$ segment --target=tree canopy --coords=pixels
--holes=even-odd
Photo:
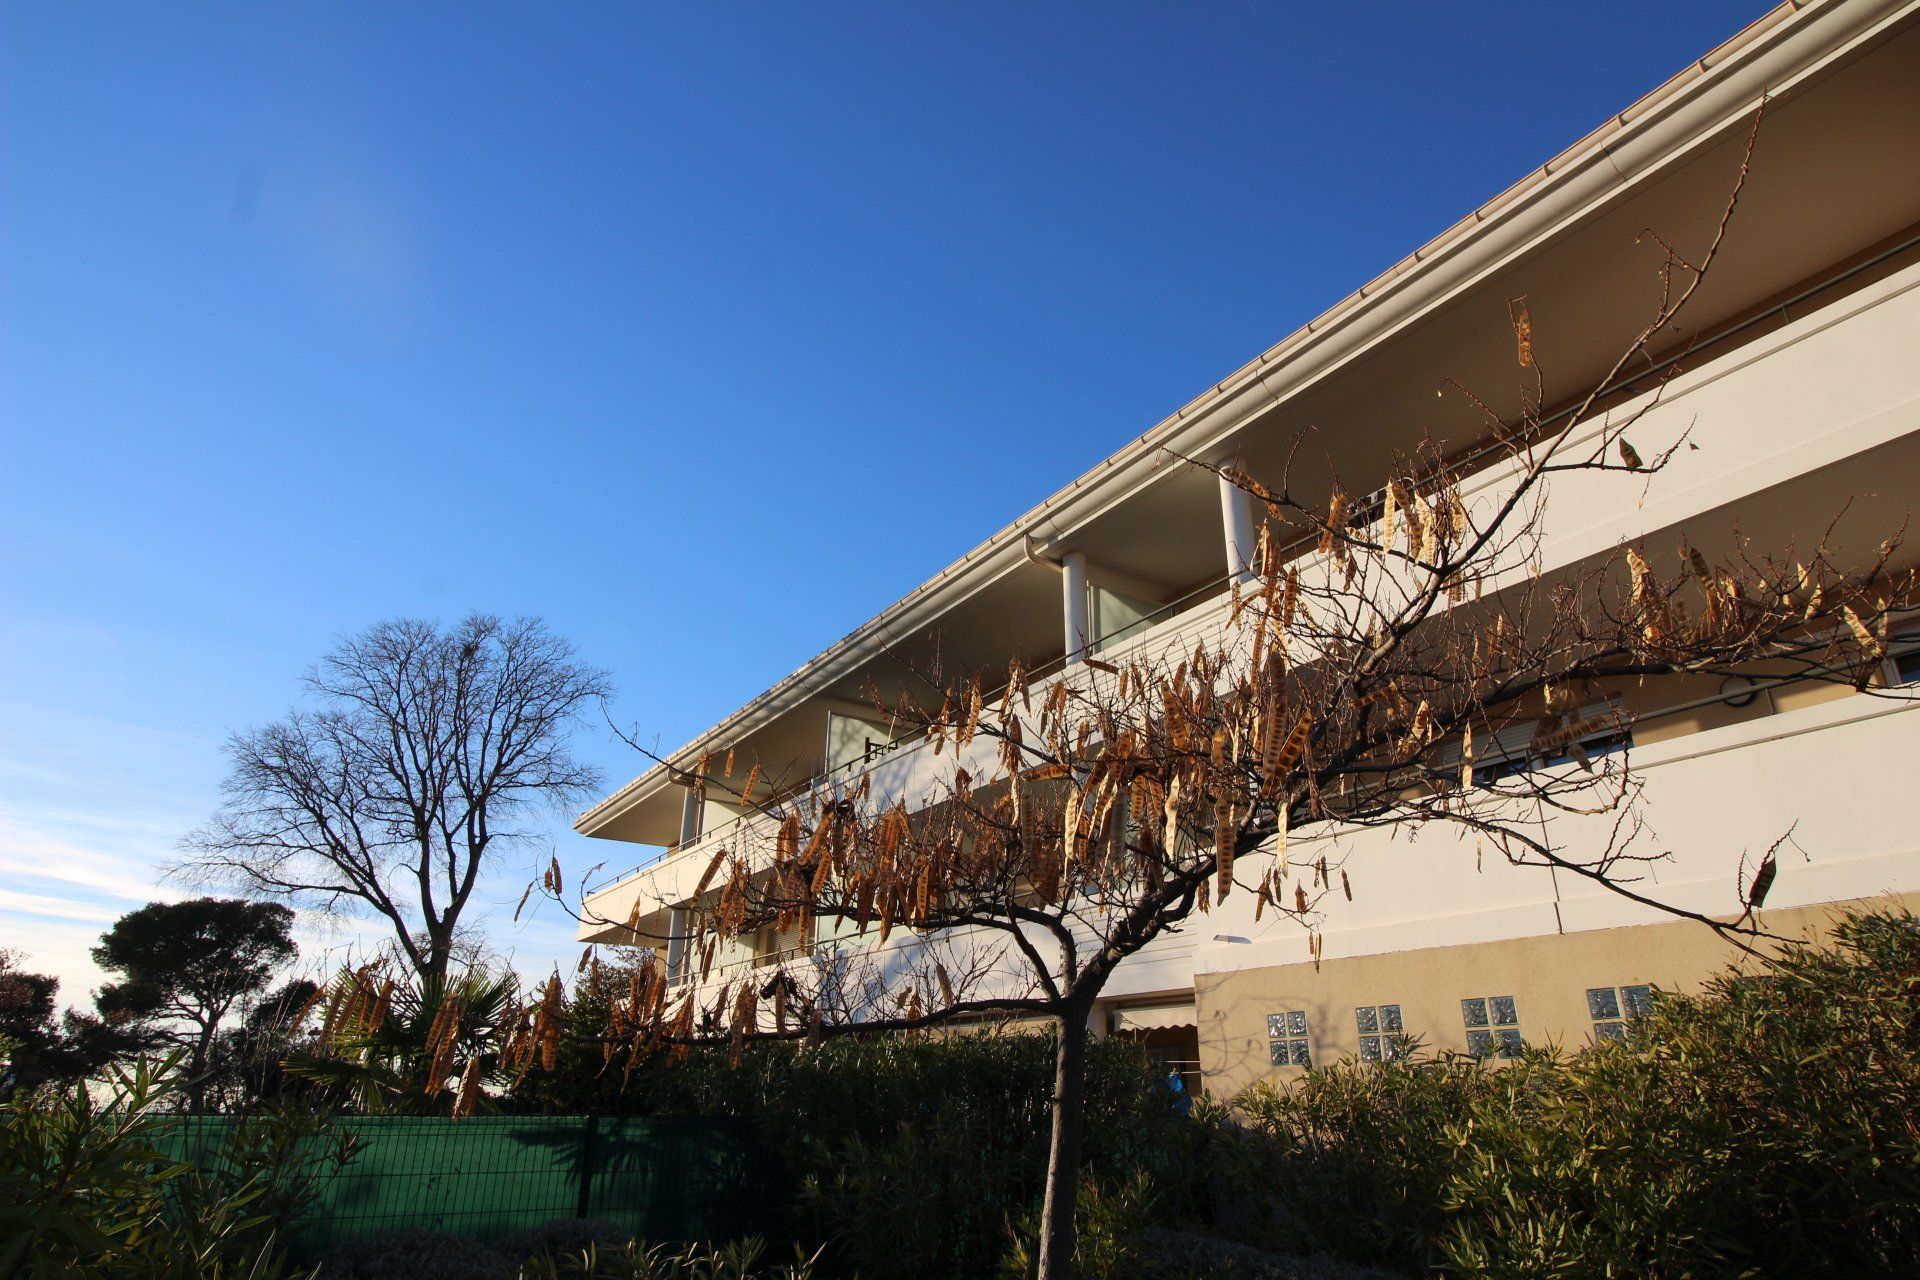
[[[611,690],[605,673],[577,661],[572,646],[535,619],[506,620],[475,613],[449,629],[418,618],[385,621],[342,641],[303,681],[314,705],[230,739],[226,802],[209,824],[185,840],[188,872],[204,881],[325,909],[354,909],[380,917],[391,927],[393,945],[425,983],[444,981],[482,868],[498,851],[534,839],[539,829],[531,820],[589,795],[601,780],[596,770],[572,757],[567,741],[577,715]]]
[[[119,979],[99,989],[95,1003],[105,1022],[137,1028],[151,1041],[176,1044],[189,1050],[196,1102],[214,1038],[222,1022],[238,1002],[265,989],[276,971],[298,955],[291,933],[294,911],[275,903],[204,897],[175,903],[155,902],[120,917],[91,952],[95,962]]]

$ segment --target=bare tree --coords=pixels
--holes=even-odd
[[[1634,412],[1609,412],[1604,398],[1632,362],[1662,367],[1653,345],[1681,313],[1713,261],[1738,198],[1737,185],[1705,253],[1693,261],[1665,248],[1659,306],[1604,378],[1551,415],[1524,299],[1514,300],[1513,327],[1526,393],[1518,420],[1487,412],[1481,447],[1451,456],[1429,442],[1382,463],[1385,483],[1351,494],[1329,468],[1309,469],[1298,446],[1285,474],[1263,480],[1231,465],[1212,469],[1257,497],[1266,514],[1256,580],[1234,590],[1229,623],[1189,651],[1082,660],[1040,679],[1022,669],[933,685],[928,698],[880,699],[885,714],[916,726],[952,762],[933,797],[881,796],[824,782],[769,804],[705,760],[680,780],[726,791],[758,812],[712,858],[689,911],[682,972],[643,963],[605,1028],[574,1028],[635,1060],[661,1046],[922,1028],[985,1018],[1051,1022],[1058,1037],[1039,1275],[1069,1275],[1089,1019],[1108,979],[1129,956],[1236,892],[1301,925],[1317,963],[1323,915],[1352,890],[1338,835],[1371,827],[1460,828],[1492,856],[1580,877],[1733,936],[1750,935],[1772,874],[1771,854],[1755,869],[1730,867],[1727,912],[1715,917],[1660,901],[1636,804],[1641,789],[1627,753],[1587,760],[1578,745],[1624,711],[1583,712],[1623,685],[1736,673],[1866,684],[1895,615],[1914,606],[1914,572],[1893,570],[1899,532],[1862,557],[1843,555],[1830,539],[1762,554],[1736,538],[1714,558],[1682,536],[1671,550],[1632,546],[1549,572],[1543,562],[1552,483],[1565,476],[1612,477],[1631,495],[1686,442],[1630,440],[1659,393]],[[873,937],[728,981],[708,980],[719,945],[769,927],[803,939],[821,927]],[[1503,773],[1483,768],[1489,744],[1521,725],[1537,755],[1567,754],[1565,765]],[[527,1063],[554,1033],[551,1017],[528,1011],[507,1056]],[[1302,866],[1289,862],[1290,833],[1332,834],[1334,853]]]
[[[444,631],[434,622],[408,619],[383,622],[345,640],[304,678],[315,706],[230,738],[226,802],[207,827],[185,838],[183,869],[197,879],[325,908],[370,912],[392,925],[394,946],[426,984],[443,985],[480,872],[491,856],[535,838],[534,817],[563,809],[601,784],[597,771],[572,757],[567,741],[577,715],[611,688],[604,673],[579,662],[571,645],[535,619],[502,620],[478,613]]]

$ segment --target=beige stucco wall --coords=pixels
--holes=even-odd
[[[1195,988],[1201,1065],[1207,1094],[1225,1100],[1261,1079],[1287,1080],[1301,1075],[1301,1068],[1269,1066],[1266,1018],[1269,1013],[1306,1010],[1315,1064],[1323,1066],[1360,1051],[1354,1010],[1361,1005],[1399,1004],[1406,1031],[1434,1050],[1467,1049],[1460,1002],[1464,997],[1515,996],[1522,1031],[1528,1042],[1584,1046],[1592,1034],[1585,993],[1593,987],[1647,984],[1682,991],[1696,990],[1708,976],[1738,962],[1749,968],[1756,966],[1705,926],[1687,920],[1328,960],[1317,970],[1309,963],[1196,975]],[[1764,912],[1762,924],[1781,936],[1812,937],[1849,909],[1900,906],[1920,913],[1920,893]]]

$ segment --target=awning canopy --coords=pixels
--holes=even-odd
[[[1191,998],[1183,1001],[1130,1007],[1113,1010],[1113,1031],[1147,1031],[1198,1026],[1195,1007]]]

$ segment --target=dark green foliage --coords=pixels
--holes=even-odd
[[[58,979],[50,975],[28,972],[21,967],[22,956],[0,948],[0,1103],[4,1103],[16,1090],[30,1090],[50,1081],[73,1078],[77,1074],[73,1044],[60,1033],[55,1014]]]
[[[491,1246],[444,1232],[412,1229],[382,1232],[345,1242],[330,1252],[320,1270],[320,1280],[812,1280],[811,1260],[799,1255],[788,1264],[766,1264],[766,1243],[756,1237],[717,1245],[652,1245],[632,1239],[609,1223],[586,1220],[559,1220]]]
[[[274,970],[292,960],[298,952],[290,934],[294,913],[279,904],[204,897],[175,903],[155,902],[120,917],[91,952],[96,963],[119,978],[98,990],[95,1003],[105,1023],[146,1033],[141,1048],[171,1043],[188,1050],[189,1089],[195,1109],[200,1109],[207,1083],[206,1074],[220,1023],[242,1000],[264,989]]]
[[[1224,1132],[1216,1149],[1216,1179],[1224,1204],[1223,1214],[1237,1235],[1292,1251],[1335,1254],[1376,1264],[1429,1266],[1440,1261],[1439,1242],[1448,1225],[1443,1191],[1460,1158],[1456,1134],[1497,1086],[1496,1076],[1474,1059],[1454,1056],[1432,1057],[1411,1043],[1402,1059],[1376,1066],[1350,1060],[1311,1072],[1289,1090],[1262,1082],[1238,1100],[1252,1132],[1249,1140],[1237,1142]]]
[[[756,1236],[720,1245],[650,1245],[636,1240],[609,1247],[593,1244],[577,1252],[534,1256],[520,1267],[517,1280],[813,1280],[815,1258],[796,1250],[791,1262],[779,1264],[765,1263],[766,1243]]]
[[[326,1280],[513,1280],[516,1268],[492,1247],[464,1237],[430,1230],[404,1229],[377,1233],[344,1241],[326,1254],[319,1273]]]
[[[173,1150],[180,1057],[178,1051],[164,1063],[141,1062],[112,1070],[97,1099],[85,1086],[41,1093],[0,1115],[0,1276],[76,1280],[261,1280],[280,1275],[274,1233],[300,1200],[304,1163],[291,1155],[312,1129],[266,1118],[247,1122],[244,1135],[202,1167],[179,1160]]]
[[[1275,1210],[1248,1232],[1278,1245],[1473,1276],[1847,1276],[1914,1273],[1920,1266],[1920,938],[1920,925],[1904,914],[1847,919],[1829,946],[1788,948],[1759,979],[1727,974],[1696,996],[1663,995],[1627,1038],[1566,1057],[1536,1050],[1499,1069],[1417,1055],[1406,1065],[1377,1068],[1346,1064],[1312,1073],[1291,1092],[1257,1089],[1242,1100],[1257,1136],[1238,1145],[1236,1177]]]
[[[577,1058],[579,1069],[529,1076],[517,1104],[564,1111],[592,1105],[633,1114],[735,1116],[752,1120],[780,1161],[790,1203],[789,1234],[797,1241],[831,1241],[828,1257],[836,1274],[856,1272],[867,1279],[991,1275],[1008,1246],[1008,1226],[1038,1204],[1043,1182],[1054,1057],[1050,1034],[962,1035],[940,1040],[888,1037],[835,1039],[817,1046],[749,1045],[736,1069],[723,1049],[691,1052],[677,1063],[662,1055],[641,1062],[621,1090],[621,1058],[600,1075],[599,1054]],[[1175,1114],[1158,1069],[1133,1045],[1109,1041],[1090,1052],[1085,1165],[1104,1186],[1120,1186],[1136,1173],[1148,1175],[1158,1212],[1175,1215],[1188,1203],[1199,1127]]]
[[[1076,1191],[1073,1269],[1076,1280],[1137,1280],[1145,1265],[1142,1231],[1148,1221],[1153,1195],[1148,1177],[1137,1170],[1132,1177],[1112,1187],[1104,1187],[1093,1176],[1082,1174]],[[1003,1280],[1029,1280],[1038,1272],[1040,1217],[1038,1210],[1023,1215],[1010,1230],[1011,1244],[1002,1257],[999,1271]]]
[[[325,1044],[313,1043],[289,1054],[281,1064],[285,1074],[312,1086],[311,1094],[332,1104],[369,1113],[428,1114],[451,1112],[458,1096],[457,1078],[470,1059],[479,1059],[485,1073],[497,1072],[504,1023],[513,1008],[517,978],[512,973],[496,974],[474,971],[452,979],[402,980],[385,985],[388,1010],[374,1023],[365,1018],[342,1019]],[[436,1080],[433,1029],[444,1005],[455,1011],[449,1051]],[[363,979],[349,971],[336,979],[336,1004]]]

